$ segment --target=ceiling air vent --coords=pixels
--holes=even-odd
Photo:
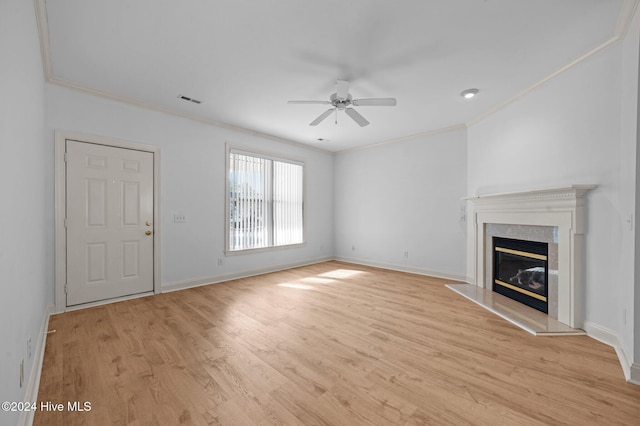
[[[178,98],[183,100],[197,104],[201,104],[202,102],[202,101],[197,99],[182,95],[178,95]]]

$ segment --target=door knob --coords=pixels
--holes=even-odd
[[[146,221],[146,226],[151,226],[152,222],[151,224],[151,221]]]
[[[144,233],[148,236],[152,234],[152,231],[148,230]]]

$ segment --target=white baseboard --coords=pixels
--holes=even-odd
[[[365,260],[336,256],[334,260],[367,266],[377,267],[379,268],[428,276],[462,282],[467,282],[466,276],[435,271],[405,265],[401,265]]]
[[[640,365],[633,363],[628,351],[614,331],[589,321],[584,321],[583,327],[588,336],[593,338],[614,348],[622,368],[626,381],[640,386]]]
[[[298,262],[270,267],[251,270],[217,276],[205,277],[189,280],[167,283],[162,285],[162,293],[175,291],[238,279],[279,271],[335,260],[360,265],[369,266],[421,275],[430,276],[455,281],[466,282],[466,277],[462,275],[450,274],[402,265],[398,265],[379,262],[369,262],[351,258],[327,256],[319,258],[311,259]]]
[[[628,380],[628,382],[638,385],[640,385],[640,364],[633,363],[630,368],[630,377]]]
[[[169,292],[242,278],[304,266],[334,260],[357,264],[431,276],[458,281],[464,281],[464,277],[451,274],[446,274],[422,269],[375,262],[364,262],[360,260],[340,257],[325,257],[269,268],[264,268],[221,276],[171,283],[163,286],[162,291]],[[622,368],[626,381],[640,386],[640,365],[632,362],[628,352],[614,331],[589,321],[585,321],[583,327],[589,337],[593,338],[614,348]],[[31,368],[24,401],[36,402],[38,394],[44,356],[49,320],[50,316],[55,313],[55,305],[49,305],[45,310]],[[32,425],[35,412],[22,412],[18,424],[24,426]]]
[[[50,316],[55,312],[55,305],[48,305],[45,310],[43,317],[39,334],[35,349],[33,353],[34,355],[32,363],[25,393],[24,402],[37,402],[40,381],[44,356],[49,320]],[[23,411],[20,416],[18,425],[27,426],[32,425],[34,418],[35,411]]]
[[[333,260],[333,257],[329,256],[313,259],[308,259],[303,261],[271,267],[257,269],[222,275],[209,277],[203,277],[191,280],[181,281],[163,284],[161,290],[163,293],[175,291],[212,284],[243,278],[274,272],[310,265]]]

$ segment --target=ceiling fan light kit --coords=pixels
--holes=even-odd
[[[353,99],[349,91],[349,82],[342,80],[336,80],[336,92],[331,95],[329,101],[288,101],[289,104],[314,104],[331,105],[331,107],[310,123],[310,126],[316,126],[326,119],[333,112],[343,111],[359,125],[363,127],[371,124],[364,117],[351,106],[396,106],[397,102],[395,98],[379,98]],[[336,117],[336,125],[337,123],[337,115]]]

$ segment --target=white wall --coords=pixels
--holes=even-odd
[[[35,352],[46,307],[53,302],[53,248],[52,227],[53,221],[52,146],[45,144],[44,86],[39,44],[33,2],[21,0],[3,0],[0,4],[0,183],[2,198],[0,212],[0,333],[0,401],[22,401],[25,396],[26,384],[19,388],[19,363],[22,358],[25,362],[25,381],[30,377],[35,353],[30,360],[27,355],[27,337],[31,335],[33,348]],[[18,413],[0,412],[0,424],[9,425],[18,423]]]
[[[461,198],[466,195],[466,129],[460,129],[448,132],[380,146],[336,154],[335,164],[334,193],[336,207],[335,222],[335,253],[338,258],[362,263],[464,280],[465,272],[465,251],[466,225],[460,221]],[[406,250],[409,254],[408,258],[403,257]]]
[[[251,272],[336,257],[353,261],[462,279],[465,275],[465,224],[460,222],[461,196],[574,183],[596,183],[600,185],[589,197],[586,265],[586,319],[614,331],[630,352],[635,348],[635,362],[640,363],[640,291],[632,282],[640,282],[640,262],[634,258],[634,245],[640,241],[640,230],[630,231],[626,222],[630,214],[640,212],[637,135],[631,127],[637,120],[638,18],[626,40],[565,73],[467,130],[459,130],[361,150],[333,155],[242,132],[217,127],[44,84],[32,1],[6,0],[0,3],[0,173],[3,201],[0,217],[0,273],[3,298],[0,304],[0,401],[23,400],[25,389],[18,386],[18,362],[25,357],[25,378],[30,376],[31,362],[26,357],[26,337],[32,336],[34,349],[46,305],[53,302],[53,131],[60,128],[159,146],[162,150],[162,283],[167,288],[227,278]],[[299,249],[286,249],[251,255],[224,257],[224,161],[226,142],[305,160],[307,167],[307,245]],[[0,424],[16,424],[18,416],[1,412]],[[188,224],[173,224],[173,213],[187,214]],[[225,265],[217,266],[217,258],[223,257]]]
[[[634,21],[634,31],[630,37],[633,42],[633,36],[637,44],[636,51],[638,58],[636,66],[639,71],[636,76],[636,82],[637,86],[636,95],[636,147],[635,158],[636,162],[635,189],[635,250],[634,255],[635,261],[634,280],[635,284],[634,289],[634,300],[633,335],[635,336],[634,343],[634,362],[640,371],[640,119],[638,118],[640,111],[640,32],[640,9],[636,14]],[[640,383],[640,377],[636,379]],[[630,51],[629,56],[633,56]]]
[[[640,286],[634,284],[639,278],[633,266],[640,267],[640,259],[638,259],[638,230],[634,223],[640,210],[636,209],[638,184],[636,180],[639,175],[637,168],[640,163],[636,160],[638,135],[638,104],[640,45],[640,9],[635,15],[622,45],[622,73],[621,77],[622,89],[621,139],[621,191],[624,195],[621,200],[620,210],[628,213],[627,229],[631,232],[623,232],[621,245],[624,249],[621,261],[621,282],[625,283],[621,289],[618,301],[623,310],[618,327],[621,339],[630,351],[629,356],[632,361],[635,356],[635,362],[640,364],[640,327],[634,326],[634,318],[637,325],[640,320],[640,305],[634,302],[634,297],[640,297]],[[637,336],[634,349],[634,334]]]
[[[629,320],[623,325],[623,311],[627,309],[627,318],[633,318],[633,264],[634,236],[626,220],[634,211],[635,184],[630,183],[636,167],[628,153],[635,149],[635,139],[630,134],[627,123],[634,120],[627,100],[623,109],[622,91],[638,89],[622,86],[630,84],[629,78],[623,79],[623,45],[618,43],[557,77],[496,113],[470,127],[468,147],[469,163],[469,194],[484,194],[580,183],[594,183],[600,185],[588,195],[585,276],[585,320],[614,331],[629,353],[633,347],[633,332]],[[627,118],[623,129],[623,112]]]
[[[332,194],[333,162],[332,154],[203,123],[101,98],[53,85],[47,85],[48,139],[53,144],[54,129],[76,131],[161,147],[162,223],[162,283],[165,288],[220,280],[243,274],[330,258],[332,254],[333,202]],[[307,245],[301,248],[284,249],[248,255],[224,256],[225,171],[226,142],[259,151],[305,160],[306,166],[306,228]],[[186,214],[188,223],[173,223],[173,213]],[[217,258],[223,258],[224,265],[217,266]]]
[[[634,343],[633,362],[640,367],[640,258],[635,254],[640,254],[640,171],[637,166],[640,166],[640,119],[637,122],[637,131],[636,136],[637,140],[636,147],[636,183],[635,206],[635,251],[634,255],[635,259],[634,282],[634,306],[633,327]],[[638,88],[638,111],[640,111],[640,75],[639,73]],[[640,382],[640,378],[637,380]]]

